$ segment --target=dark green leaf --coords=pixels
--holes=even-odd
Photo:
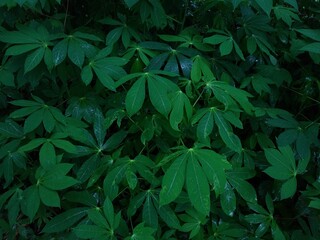
[[[61,232],[71,227],[81,219],[87,214],[87,208],[74,208],[66,211],[56,216],[49,221],[42,230],[43,233],[52,233]]]

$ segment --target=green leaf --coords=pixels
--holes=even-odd
[[[228,55],[232,52],[233,46],[233,42],[232,38],[230,38],[228,39],[222,43],[219,47],[221,55],[222,56]]]
[[[145,81],[146,81],[144,77],[141,77],[134,83],[128,92],[126,96],[125,101],[126,109],[129,115],[130,116],[131,116],[139,111],[141,108],[145,99]]]
[[[106,38],[106,43],[107,47],[109,44],[110,46],[117,42],[119,39],[122,33],[123,29],[122,27],[119,27],[114,29],[109,32]]]
[[[114,226],[114,218],[115,220],[114,212],[114,208],[112,203],[108,197],[106,197],[106,198],[103,205],[103,211],[105,216],[109,223],[112,229]]]
[[[266,173],[270,173],[271,178],[273,176],[281,179],[285,179],[284,177],[289,175],[294,176],[296,173],[296,166],[294,156],[292,150],[289,146],[285,146],[287,147],[279,147],[279,151],[275,149],[264,149],[266,157],[268,161],[273,167],[266,170]]]
[[[40,204],[40,200],[39,191],[37,187],[38,186],[32,185],[34,186],[31,186],[24,191],[24,193],[26,204],[26,214],[29,218],[31,222],[32,221],[36,214],[39,208]]]
[[[140,223],[134,228],[133,233],[131,236],[131,237],[126,238],[125,240],[130,240],[128,239],[135,240],[152,240],[156,239],[151,235],[155,232],[155,229],[149,227],[145,227],[144,224],[145,223]]]
[[[160,192],[160,205],[164,205],[169,203],[175,200],[179,195],[182,190],[185,181],[185,177],[186,167],[188,155],[189,154],[185,153],[174,160],[174,161],[167,171],[166,171],[162,181],[162,188]]]
[[[166,90],[158,83],[157,84],[157,79],[153,78],[148,78],[148,86],[149,96],[152,104],[155,108],[156,110],[162,114],[167,117],[171,109],[171,103],[168,97]]]
[[[256,202],[257,200],[257,196],[255,190],[251,184],[241,178],[234,176],[233,177],[232,170],[231,172],[227,172],[227,177],[230,184],[235,188],[242,198],[249,202]]]
[[[69,39],[68,50],[68,56],[71,61],[80,68],[81,68],[84,62],[85,56],[85,54],[78,40],[73,38],[71,38]]]
[[[202,149],[198,150],[198,148],[195,152],[195,153],[198,159],[202,166],[202,168],[206,175],[208,180],[213,186],[217,197],[222,193],[225,191],[226,183],[227,183],[226,179],[225,170],[230,169],[231,169],[231,165],[226,159],[223,155],[218,154],[215,152],[210,150]]]
[[[127,136],[127,132],[122,130],[120,131],[115,133],[111,136],[109,138],[101,148],[107,151],[111,151],[117,148],[126,137]]]
[[[245,59],[243,53],[238,44],[234,41],[233,42],[234,47],[236,51],[236,52],[240,58],[244,61],[245,61]]]
[[[23,131],[22,127],[15,122],[10,120],[7,120],[9,121],[2,123],[1,121],[0,124],[0,132],[3,136],[15,138],[22,138],[24,134],[23,135]]]
[[[295,177],[292,177],[284,183],[282,185],[280,191],[281,199],[284,199],[292,197],[295,193],[297,189],[297,181]]]
[[[193,82],[199,82],[201,78],[201,64],[199,58],[200,57],[196,57],[192,65],[191,72],[191,78]]]
[[[0,68],[0,72],[1,76],[0,83],[6,86],[13,87],[15,87],[14,77],[13,73],[2,68]]]
[[[305,36],[310,38],[316,41],[320,41],[320,30],[316,29],[296,29],[294,30],[304,35]]]
[[[292,172],[288,170],[283,169],[279,169],[279,167],[277,166],[271,166],[266,169],[263,171],[271,177],[277,180],[286,180],[292,177]]]
[[[44,127],[48,133],[52,132],[55,126],[55,122],[56,122],[50,111],[47,109],[45,109],[43,116],[43,123]]]
[[[81,72],[81,78],[82,80],[85,84],[87,86],[90,84],[93,78],[92,68],[88,65],[84,67]]]
[[[78,183],[78,181],[73,178],[68,176],[57,175],[55,176],[49,176],[51,177],[46,176],[42,179],[41,183],[47,188],[53,190],[61,190],[69,187],[74,185]]]
[[[89,210],[88,211],[88,218],[96,225],[102,228],[110,228],[105,218],[105,216],[104,218],[100,212],[100,209],[94,208]]]
[[[75,228],[73,230],[77,237],[81,238],[82,239],[101,239],[98,237],[106,236],[108,235],[108,231],[104,228],[98,227],[100,226],[90,225],[86,225],[82,224],[80,225],[79,225]]]
[[[221,35],[213,35],[213,36],[205,38],[204,38],[203,42],[206,43],[212,44],[214,45],[219,44],[225,42],[230,38],[229,36]]]
[[[45,169],[49,169],[54,165],[56,164],[56,155],[54,147],[50,142],[45,142],[40,149],[39,156],[39,158],[41,166]]]
[[[138,0],[124,0],[126,4],[128,7],[129,8],[130,8],[136,4],[136,3],[140,1]]]
[[[153,204],[150,194],[147,194],[146,197],[145,201],[143,205],[142,216],[142,218],[146,225],[152,227],[156,229],[158,226],[158,215],[156,210]]]
[[[34,149],[45,143],[47,140],[43,138],[35,138],[37,139],[32,139],[28,144],[24,145],[18,149],[20,150],[18,151],[29,151]]]
[[[115,91],[115,83],[114,81],[109,74],[108,67],[110,70],[110,66],[105,66],[105,68],[96,67],[94,64],[93,68],[95,73],[98,77],[98,78],[102,84],[104,86],[109,89],[113,91]]]
[[[189,197],[191,203],[195,208],[197,210],[202,214],[207,215],[209,215],[210,207],[210,194],[209,185],[206,178],[204,173],[198,162],[198,161],[194,154],[191,152],[188,160],[186,184]]]
[[[317,43],[311,43],[306,45],[299,50],[303,51],[307,51],[313,53],[320,54],[320,43],[316,42]]]
[[[104,122],[104,118],[101,111],[96,111],[94,114],[94,125],[93,123],[94,133],[96,137],[97,141],[97,142],[100,148],[102,147],[106,134],[106,130]]]
[[[158,209],[158,213],[163,221],[171,228],[180,229],[180,223],[178,218],[173,210],[168,206],[160,206]]]
[[[215,121],[218,127],[220,135],[222,139],[228,147],[234,151],[239,153],[242,151],[242,147],[240,139],[233,133],[232,129],[229,125],[225,120],[223,116],[220,112],[216,111],[214,111],[214,115]]]
[[[12,46],[7,49],[5,54],[11,56],[17,56],[35,49],[40,47],[42,46],[36,43],[30,43],[32,44],[28,44],[16,45]]]
[[[214,124],[213,115],[213,111],[209,110],[201,119],[198,124],[197,129],[197,136],[200,142],[206,142],[207,137],[210,135],[213,129]]]
[[[38,186],[39,190],[39,193],[41,201],[44,205],[51,207],[60,207],[60,199],[58,193],[40,185]]]
[[[26,73],[30,71],[36,67],[40,63],[44,56],[45,50],[45,48],[43,47],[41,47],[39,48],[29,55],[28,56],[25,61],[24,69],[24,73]]]
[[[188,98],[182,91],[180,91],[176,93],[175,96],[172,101],[173,103],[173,105],[169,120],[171,126],[174,130],[179,131],[178,125],[182,122],[184,113],[184,109],[185,110],[188,120],[191,118],[192,112],[192,107]]]
[[[43,233],[52,233],[61,232],[66,230],[71,227],[85,216],[86,216],[88,209],[86,208],[74,208],[67,210],[51,219],[45,226],[42,230]]]
[[[285,240],[286,238],[283,233],[279,227],[275,222],[274,225],[273,223],[271,228],[272,232],[272,235],[274,240]]]
[[[53,61],[56,66],[62,63],[65,59],[67,55],[68,49],[68,41],[66,38],[55,45],[52,51],[52,53]]]
[[[270,16],[270,13],[272,9],[273,5],[273,0],[255,0],[255,1],[268,16]]]
[[[68,153],[76,153],[77,151],[76,147],[70,142],[66,140],[58,139],[51,139],[50,142],[57,148],[59,148],[67,152]]]
[[[220,198],[220,202],[222,209],[224,212],[226,214],[231,217],[233,216],[234,212],[236,209],[236,198],[235,194],[230,185],[231,184],[226,184],[224,191],[222,191]]]
[[[42,122],[45,109],[41,109],[39,110],[34,112],[29,116],[26,119],[24,123],[24,132],[27,133],[31,132],[37,128],[41,123]]]

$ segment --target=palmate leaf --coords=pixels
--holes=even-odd
[[[227,95],[226,97],[231,97],[235,101],[241,106],[243,110],[249,114],[251,114],[254,109],[253,105],[250,102],[248,98],[253,97],[251,94],[245,91],[232,86],[225,82],[217,81],[212,81],[206,84],[212,90],[213,94],[217,95],[217,100],[223,103],[227,109],[229,107],[227,101],[226,103],[225,98],[223,95]],[[221,95],[220,99],[218,96]]]
[[[240,128],[242,128],[241,122],[231,111],[223,112],[213,107],[212,108],[202,109],[197,113],[195,113],[192,122],[193,124],[198,122],[197,131],[197,135],[199,142],[207,144],[208,138],[212,131],[215,123],[219,130],[219,134],[226,146],[234,151],[239,153],[242,151],[242,147],[241,142],[237,135],[234,134],[231,124]]]
[[[169,92],[175,91],[179,89],[177,85],[170,81],[170,80],[158,75],[162,74],[171,75],[170,73],[153,71],[154,72],[140,73],[136,73],[132,74],[120,79],[121,84],[126,82],[137,77],[139,77],[127,93],[125,102],[127,110],[130,116],[139,111],[141,108],[145,99],[145,84],[147,81],[149,97],[151,102],[155,109],[163,115],[167,117],[171,110],[172,106],[171,102],[169,98]]]
[[[176,74],[180,73],[186,77],[190,77],[191,70],[192,66],[192,60],[189,58],[198,54],[198,51],[188,48],[180,47],[182,48],[172,49],[170,45],[163,43],[150,41],[148,42],[143,42],[138,44],[144,48],[152,50],[165,51],[152,59],[147,67],[147,70],[158,70],[162,69],[165,71],[171,72]]]
[[[115,91],[116,87],[115,81],[127,75],[125,71],[122,67],[129,61],[123,58],[117,57],[108,57],[112,50],[112,47],[106,47],[98,52],[95,56],[91,58],[89,64],[82,69],[81,77],[83,82],[88,85],[92,79],[92,70],[96,74],[101,84],[110,90]]]
[[[180,155],[176,155],[171,165],[165,173],[162,183],[162,189],[160,192],[160,204],[163,205],[167,204],[175,200],[180,195],[185,181],[189,198],[192,204],[201,214],[208,215],[210,210],[210,198],[209,183],[215,187],[216,194],[219,195],[224,189],[226,182],[225,169],[230,169],[231,165],[227,162],[223,156],[218,154],[211,150],[194,148],[178,151]]]
[[[275,179],[284,181],[281,187],[280,191],[281,199],[285,199],[291,197],[295,194],[297,188],[297,184],[296,175],[302,173],[301,170],[297,170],[294,154],[290,146],[286,146],[284,147],[278,147],[280,151],[273,149],[265,149],[265,154],[268,161],[272,166],[268,167],[265,171],[269,176]],[[305,166],[300,168],[306,167],[306,164],[302,164]]]
[[[220,44],[219,48],[221,56],[229,55],[232,51],[234,49],[239,57],[243,60],[245,60],[243,55],[242,51],[236,42],[231,35],[225,35],[217,34],[210,37],[204,38],[203,42],[206,43],[214,45]]]

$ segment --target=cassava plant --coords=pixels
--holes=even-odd
[[[0,239],[133,239],[137,240],[168,239],[228,240],[235,239],[320,240],[320,143],[319,138],[320,104],[320,4],[318,0],[118,0],[77,0],[0,0],[0,179]]]

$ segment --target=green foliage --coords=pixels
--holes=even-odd
[[[319,126],[320,114],[320,6],[317,0],[181,0],[177,1],[159,0],[90,1],[48,0],[2,0],[0,4],[0,112],[0,239],[139,239],[143,240],[162,239],[277,239],[320,239],[320,155]]]

